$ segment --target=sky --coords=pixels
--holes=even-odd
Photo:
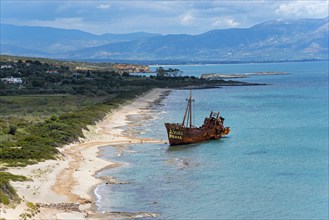
[[[144,32],[166,34],[200,34],[215,29],[240,28],[246,28],[265,21],[281,19],[316,18],[324,18],[328,16],[329,0],[221,0],[209,1],[205,0],[183,1],[167,1],[155,0],[141,1],[135,0],[105,1],[95,0],[91,1],[83,0],[38,0],[40,1],[28,0],[19,1],[15,0],[0,0],[1,8],[0,23],[31,26],[41,26],[70,29],[76,29],[96,34],[113,33],[120,34],[118,33]]]

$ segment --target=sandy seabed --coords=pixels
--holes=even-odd
[[[105,179],[95,177],[99,171],[109,168],[119,166],[119,164],[99,158],[99,148],[103,146],[109,146],[146,142],[163,142],[165,141],[141,138],[137,138],[128,133],[124,135],[122,127],[127,126],[131,126],[131,122],[128,116],[138,114],[147,116],[150,112],[148,109],[150,105],[160,100],[168,90],[162,89],[155,89],[121,107],[114,112],[110,113],[101,121],[92,126],[88,126],[88,130],[83,131],[85,138],[76,143],[70,144],[58,149],[60,153],[57,160],[49,160],[25,167],[19,168],[9,168],[8,172],[18,175],[23,175],[31,179],[30,181],[20,182],[11,182],[13,186],[22,200],[20,204],[13,208],[5,207],[0,207],[0,218],[11,219],[19,219],[21,214],[27,213],[31,213],[27,205],[27,201],[36,204],[40,204],[39,212],[34,215],[33,219],[103,219],[115,218],[114,213],[98,213],[95,206],[95,201],[94,190],[97,185],[103,183]],[[154,217],[151,213],[148,217]]]

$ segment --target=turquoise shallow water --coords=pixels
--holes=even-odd
[[[166,144],[144,144],[127,146],[121,157],[116,157],[117,153],[113,147],[103,147],[104,158],[125,162],[125,166],[104,171],[99,175],[108,175],[131,183],[122,185],[99,185],[95,191],[98,196],[97,205],[100,211],[158,212],[161,219],[328,219],[328,62],[246,64],[222,65],[174,66],[184,71],[185,75],[198,75],[211,72],[226,73],[238,73],[264,71],[276,71],[287,72],[289,75],[267,76],[254,76],[243,81],[271,83],[266,86],[234,87],[225,87],[217,89],[197,90],[193,91],[195,112],[195,124],[199,126],[211,110],[220,111],[225,120],[225,125],[231,127],[231,135],[218,141],[209,141],[204,143],[178,147],[170,147]],[[136,130],[142,132],[141,136],[166,140],[166,134],[163,122],[182,121],[185,104],[185,99],[188,95],[188,90],[175,90],[159,105],[154,107],[153,116],[157,119],[146,121]]]

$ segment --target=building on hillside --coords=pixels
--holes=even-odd
[[[2,69],[9,69],[14,68],[10,65],[1,65],[0,69],[1,68]]]
[[[49,70],[45,72],[47,73],[54,74],[58,74],[58,71],[56,70]]]
[[[14,84],[22,84],[23,82],[21,78],[17,78],[11,77],[9,78],[1,78],[1,81],[5,83]]]

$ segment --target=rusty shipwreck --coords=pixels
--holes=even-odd
[[[224,124],[224,118],[219,115],[219,112],[212,112],[211,110],[209,117],[206,117],[202,126],[196,127],[192,125],[192,104],[193,100],[191,90],[190,95],[187,100],[187,104],[185,112],[182,123],[165,123],[165,125],[167,132],[170,145],[181,145],[201,142],[212,139],[217,140],[221,138],[222,136],[227,135],[230,131],[230,127],[224,127],[223,122]]]

